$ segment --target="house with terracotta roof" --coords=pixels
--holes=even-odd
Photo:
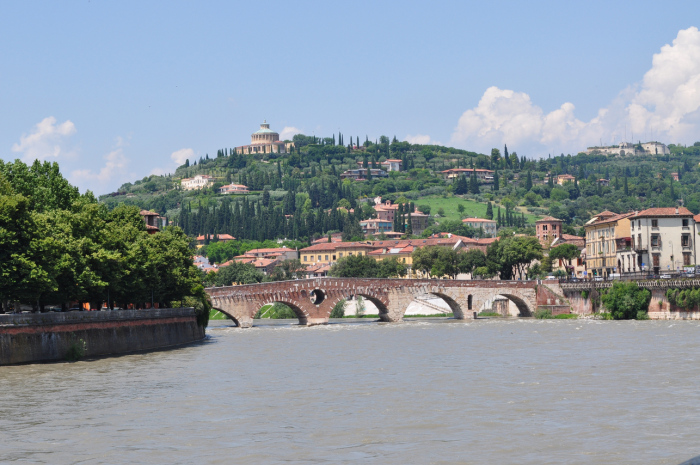
[[[393,224],[392,222],[380,219],[368,219],[360,221],[360,226],[362,230],[365,235],[379,235],[388,232],[392,232],[393,228]]]
[[[145,223],[147,232],[150,234],[154,234],[159,232],[158,222],[159,214],[151,211],[145,210],[141,210],[140,213]]]
[[[634,249],[637,261],[636,266],[644,271],[650,270],[656,273],[682,270],[684,266],[696,265],[697,261],[696,247],[697,229],[693,214],[685,207],[669,207],[665,208],[652,208],[637,212],[629,217],[630,223],[631,248]],[[624,271],[635,268],[630,254],[626,261],[624,256],[619,257],[618,264]]]
[[[217,235],[209,235],[209,240],[212,241],[226,242],[235,240],[235,237],[228,234],[221,234]],[[207,239],[207,235],[200,235],[195,238],[198,244],[198,248],[202,246],[206,243]]]
[[[462,222],[476,230],[483,230],[484,233],[490,237],[496,237],[497,231],[497,222],[493,220],[486,219],[480,218],[466,218],[462,220]]]
[[[535,222],[536,228],[536,236],[543,248],[548,248],[552,242],[558,238],[561,234],[563,222],[562,220],[549,216],[548,216]]]
[[[577,179],[573,176],[568,174],[562,174],[564,175],[559,175],[556,177],[557,183],[558,185],[562,185],[568,182],[573,182]]]
[[[614,273],[643,272],[662,273],[682,270],[684,266],[694,265],[698,262],[696,242],[698,227],[692,213],[686,207],[662,207],[616,215],[611,212],[604,212],[591,219],[585,226],[586,234],[586,267],[595,276],[604,276]]]
[[[250,192],[247,186],[240,184],[231,184],[222,186],[219,190],[221,194],[246,194]]]
[[[478,180],[484,182],[493,181],[493,177],[494,171],[485,169],[471,168],[452,168],[439,172],[445,180],[453,180],[458,177],[463,176],[471,177],[475,173]]]

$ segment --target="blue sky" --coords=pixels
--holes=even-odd
[[[4,160],[37,158],[60,162],[64,174],[79,187],[101,194],[113,191],[121,184],[155,173],[169,173],[186,157],[213,155],[218,148],[245,144],[264,118],[279,132],[329,135],[334,132],[374,139],[383,134],[417,142],[434,142],[484,152],[507,143],[510,150],[534,158],[553,153],[574,153],[590,145],[627,140],[656,139],[666,142],[692,143],[700,138],[700,2],[274,2],[109,2],[92,0],[76,2],[0,2],[0,155]]]

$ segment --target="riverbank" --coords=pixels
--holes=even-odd
[[[66,360],[70,360],[166,348],[198,341],[205,337],[205,328],[198,325],[194,309],[190,308],[129,310],[89,312],[18,314],[0,315],[0,365]]]

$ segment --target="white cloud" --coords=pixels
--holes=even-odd
[[[452,135],[452,142],[459,146],[488,153],[491,147],[500,147],[507,142],[513,149],[527,152],[531,155],[564,152],[575,153],[599,142],[609,143],[621,141],[626,127],[629,141],[633,132],[638,140],[645,132],[648,138],[669,142],[691,143],[700,131],[700,31],[694,27],[680,31],[672,45],[665,45],[653,57],[652,66],[638,86],[623,90],[608,107],[600,109],[595,117],[585,123],[575,117],[573,104],[567,101],[557,109],[545,114],[541,107],[534,104],[527,93],[493,87],[487,89],[476,107],[463,112]]]
[[[172,153],[170,157],[175,163],[179,166],[185,163],[187,159],[191,159],[194,161],[195,154],[193,149],[189,148],[183,148]]]
[[[120,146],[103,157],[105,164],[98,173],[88,169],[78,170],[74,170],[71,174],[71,178],[77,181],[86,181],[92,185],[103,184],[111,181],[115,178],[120,179],[128,174],[127,170],[130,160],[125,156]]]
[[[286,126],[283,129],[280,133],[280,140],[284,141],[285,140],[292,140],[293,136],[301,133],[301,130],[295,127]]]
[[[409,135],[406,136],[404,140],[412,144],[417,144],[426,145],[430,144],[431,139],[429,135],[416,134],[415,136]]]
[[[69,120],[57,125],[54,117],[50,116],[38,123],[30,134],[23,134],[20,139],[20,142],[12,145],[12,151],[18,153],[22,153],[22,160],[29,163],[35,159],[44,160],[48,158],[56,158],[63,154],[70,154],[65,147],[66,140],[77,131],[75,125]]]

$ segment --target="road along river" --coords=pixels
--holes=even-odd
[[[224,321],[212,322],[205,342],[173,350],[70,363],[0,367],[0,462],[116,464],[148,463],[189,464],[357,464],[678,464],[700,453],[700,322],[676,321],[476,320],[422,319],[393,325],[340,319],[327,326],[299,327],[288,321],[271,321],[243,331]]]

